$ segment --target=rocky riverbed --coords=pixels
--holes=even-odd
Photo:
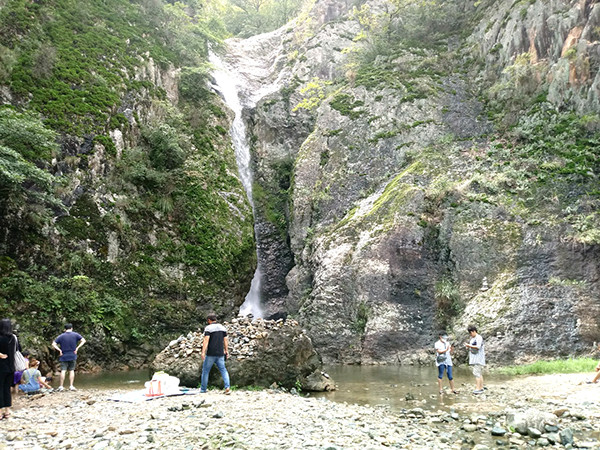
[[[506,383],[489,385],[484,395],[474,397],[464,385],[451,409],[445,407],[438,397],[416,401],[407,399],[405,409],[392,410],[382,405],[352,405],[298,395],[279,389],[255,391],[236,390],[227,396],[216,390],[205,394],[164,398],[138,403],[115,402],[108,399],[123,391],[84,390],[16,398],[12,418],[0,422],[0,449],[65,449],[209,449],[226,448],[249,449],[362,449],[405,448],[412,449],[559,448],[600,448],[600,385],[585,385],[586,374],[517,377]]]

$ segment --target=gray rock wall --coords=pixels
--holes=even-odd
[[[506,115],[514,122],[526,100],[541,93],[558,108],[571,108],[579,114],[598,113],[597,4],[557,2],[488,2],[464,11],[472,17],[482,17],[466,44],[450,53],[429,49],[399,49],[393,58],[376,57],[364,71],[352,69],[351,50],[370,43],[352,41],[361,26],[334,1],[317,3],[314,20],[300,23],[293,38],[284,49],[290,56],[284,89],[259,103],[253,114],[254,154],[258,185],[272,186],[279,160],[293,159],[290,184],[283,197],[285,224],[278,228],[279,239],[265,241],[272,250],[264,265],[277,289],[266,295],[267,308],[292,314],[306,327],[325,362],[362,363],[422,363],[422,350],[435,342],[437,327],[447,327],[459,341],[466,337],[466,325],[475,322],[486,339],[491,363],[585,353],[600,336],[598,304],[600,262],[597,244],[578,242],[558,207],[541,200],[539,206],[519,207],[533,199],[515,197],[510,175],[498,169],[486,155],[499,143],[480,95],[485,92],[491,102],[509,99]],[[312,94],[305,88],[316,81],[324,86],[322,98],[308,111],[293,108]],[[327,22],[327,10],[336,9],[336,22]],[[381,11],[384,2],[367,2],[372,9]],[[566,188],[567,196],[575,201],[579,195]],[[465,70],[458,61],[472,59]]]

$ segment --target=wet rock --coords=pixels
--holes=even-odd
[[[319,392],[326,391],[332,391],[336,389],[336,387],[332,379],[327,375],[319,370],[317,370],[308,376],[302,383],[302,389],[305,391],[315,391]]]

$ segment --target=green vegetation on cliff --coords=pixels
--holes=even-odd
[[[218,46],[224,33],[222,25],[195,0],[174,3],[149,0],[52,0],[41,2],[7,0],[0,10],[0,98],[11,106],[0,110],[0,316],[14,318],[20,325],[24,346],[43,350],[65,321],[72,321],[81,333],[92,337],[87,355],[97,363],[114,363],[117,354],[134,348],[138,358],[128,361],[136,366],[174,335],[196,328],[210,309],[222,315],[234,315],[249,286],[256,262],[251,211],[237,174],[235,158],[228,139],[223,139],[229,124],[218,97],[207,88],[208,43]]]

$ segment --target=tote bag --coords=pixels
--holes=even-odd
[[[15,350],[14,357],[15,367],[15,371],[21,372],[27,369],[28,365],[26,360],[22,354],[18,349],[17,340],[16,336],[14,336],[15,338]]]

